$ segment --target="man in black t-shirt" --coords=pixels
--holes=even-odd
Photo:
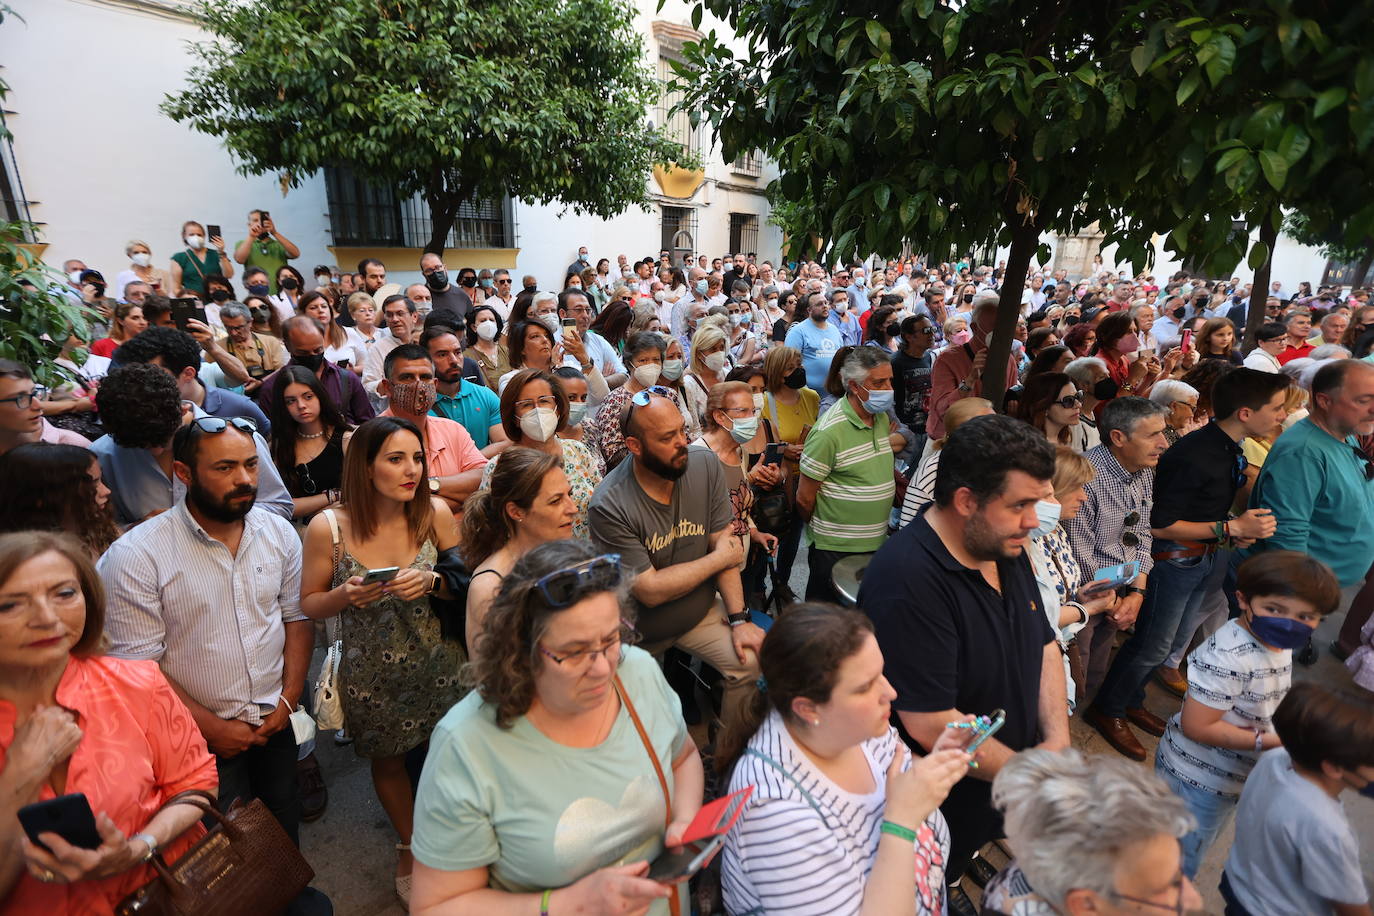
[[[947,880],[956,885],[979,847],[1001,834],[1001,820],[990,803],[991,781],[1015,752],[1034,746],[1061,750],[1069,745],[1066,685],[1061,653],[1024,549],[1037,525],[1036,503],[1053,495],[1054,447],[1028,424],[1005,416],[992,415],[969,420],[950,435],[943,449],[934,488],[934,504],[881,547],[865,571],[857,603],[870,616],[885,659],[884,674],[896,692],[893,721],[909,745],[918,752],[928,751],[950,723],[967,714],[990,715],[999,708],[1006,711],[1006,725],[977,752],[978,768],[955,786],[941,808],[953,834]],[[960,912],[956,900],[964,895],[951,886],[951,912]]]
[[[918,435],[912,450],[913,455],[921,456],[926,436],[933,360],[934,326],[930,319],[922,314],[903,319],[900,332],[902,346],[892,360],[895,407],[900,421]]]

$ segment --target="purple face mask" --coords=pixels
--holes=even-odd
[[[1138,351],[1140,347],[1139,337],[1134,333],[1129,333],[1118,340],[1117,349],[1121,354],[1130,354]]]

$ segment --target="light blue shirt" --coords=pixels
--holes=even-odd
[[[818,392],[825,391],[824,383],[836,351],[844,345],[840,331],[827,321],[819,326],[809,319],[793,326],[786,335],[785,345],[796,349],[801,353],[807,380],[807,386]]]
[[[832,307],[828,321],[840,333],[842,340],[842,346],[857,346],[861,343],[863,331],[855,312],[851,309],[846,312],[846,320],[841,321],[837,312]]]
[[[109,434],[93,442],[90,448],[100,462],[104,481],[110,489],[117,523],[123,527],[136,524],[154,512],[160,512],[180,503],[185,499],[186,487],[174,474],[170,481],[148,449],[117,446]],[[261,435],[254,434],[259,463],[256,506],[290,520],[294,510],[293,502],[272,460],[268,445]],[[198,407],[194,409],[196,419],[211,416]]]
[[[862,314],[870,309],[870,301],[867,289],[863,286],[856,283],[846,288],[851,305],[851,311],[856,315]]]

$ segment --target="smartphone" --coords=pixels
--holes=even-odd
[[[1180,344],[1181,350],[1186,353],[1188,350],[1191,344],[1193,333],[1192,329],[1185,329],[1182,333]]]
[[[1118,588],[1134,581],[1139,576],[1139,563],[1134,561],[1097,570],[1093,577],[1093,581],[1108,580],[1102,585],[1093,589],[1091,593],[1095,594]]]
[[[399,572],[401,567],[388,567],[368,570],[363,579],[363,584],[366,585],[381,582],[390,582]]]
[[[342,359],[337,362],[337,365],[341,368],[349,368],[351,361],[350,359]]]
[[[575,332],[577,328],[577,323],[575,318],[563,318],[561,321],[561,325],[564,332],[572,331]]]
[[[176,327],[183,331],[189,331],[188,319],[193,319],[205,324],[209,323],[203,305],[196,298],[174,298],[170,300],[171,314]]]
[[[777,465],[781,463],[786,443],[777,442],[779,443],[768,443],[763,454],[762,463],[766,465]]]
[[[264,226],[269,223],[271,219],[270,214],[267,210],[260,210],[260,225]],[[264,229],[259,234],[258,239],[263,240],[269,239],[271,235],[270,231]]]
[[[971,755],[987,740],[996,734],[1004,726],[1006,719],[1005,709],[996,709],[991,716],[992,722],[985,727],[977,727],[978,734],[970,744],[965,747],[965,751]]]
[[[210,224],[206,226],[207,236],[207,243],[214,238],[222,238],[222,229],[220,225]]]
[[[693,876],[710,861],[712,857],[723,845],[725,839],[724,835],[719,835],[702,842],[686,844],[675,852],[667,849],[651,863],[647,878],[664,883],[674,883]]]
[[[18,818],[30,841],[46,851],[53,851],[39,840],[40,833],[56,833],[69,843],[80,848],[98,849],[102,841],[96,826],[94,815],[84,794],[72,793],[21,807],[17,812]]]

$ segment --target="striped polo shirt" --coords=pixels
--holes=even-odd
[[[812,542],[818,549],[852,553],[875,552],[886,539],[889,519],[895,493],[893,452],[889,440],[889,419],[885,413],[874,416],[870,427],[861,420],[849,399],[845,396],[830,407],[808,435],[800,462],[801,473],[820,483],[814,512],[809,524]]]

